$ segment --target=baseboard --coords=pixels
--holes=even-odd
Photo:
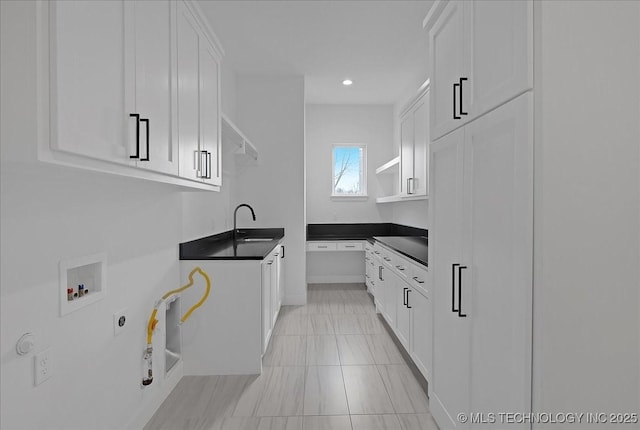
[[[307,275],[307,284],[315,284],[338,283],[364,283],[365,279],[364,275]]]
[[[128,430],[139,430],[144,428],[144,427],[183,377],[184,373],[183,361],[180,359],[169,373],[166,379],[156,382],[154,377],[154,383],[144,390],[143,396],[148,393],[148,398],[145,399],[139,413],[124,427]],[[162,385],[153,392],[149,392],[151,387],[158,382]]]

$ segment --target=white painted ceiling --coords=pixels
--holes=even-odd
[[[427,77],[427,36],[422,27],[422,22],[433,2],[429,0],[415,1],[394,0],[358,1],[224,1],[200,0],[200,4],[222,44],[226,54],[223,61],[228,61],[239,75],[254,74],[305,75],[306,103],[339,104],[392,104],[398,102],[408,89],[416,89]],[[355,81],[351,87],[344,87],[341,83],[346,77]]]

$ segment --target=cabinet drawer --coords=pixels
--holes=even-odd
[[[362,243],[360,242],[338,242],[337,245],[337,250],[350,251],[362,251],[364,248]]]
[[[337,248],[337,244],[334,242],[308,242],[307,246],[307,250],[310,251],[335,251]]]
[[[428,297],[430,293],[428,286],[428,273],[426,269],[414,264],[410,272],[410,278],[409,280],[410,284],[423,293]]]

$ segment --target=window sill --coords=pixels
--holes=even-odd
[[[332,195],[331,194],[330,199],[334,201],[367,201],[370,197],[367,195],[350,196],[346,195]]]

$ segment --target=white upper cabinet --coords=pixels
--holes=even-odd
[[[431,132],[433,141],[533,87],[533,8],[531,0],[515,1],[488,0],[484,1],[444,1],[435,2],[424,23],[429,33],[431,64]]]
[[[459,91],[455,92],[460,78],[465,76],[464,69],[464,6],[466,2],[462,1],[451,1],[446,3],[437,3],[433,5],[427,21],[433,16],[434,22],[430,22],[429,35],[431,63],[430,83],[431,87],[431,136],[433,141],[462,124],[457,118],[461,118],[459,106]],[[445,7],[438,16],[431,14],[439,7]]]
[[[53,149],[122,164],[133,164],[127,136],[129,118],[124,115],[125,97],[125,58],[123,48],[125,44],[124,11],[126,2],[108,0],[85,2],[51,2],[50,7],[51,72],[51,145]]]
[[[220,94],[220,69],[219,60],[211,46],[207,43],[200,43],[200,109],[201,149],[205,155],[205,171],[203,177],[204,181],[216,185],[221,185],[221,131]]]
[[[183,2],[179,2],[176,24],[177,42],[177,72],[178,94],[177,100],[179,155],[180,162],[179,169],[179,175],[184,178],[198,180],[202,177],[201,170],[203,159],[199,152],[199,140],[200,136],[199,123],[199,114],[200,110],[199,101],[199,30],[194,16]]]
[[[185,178],[202,181],[214,185],[221,185],[221,139],[220,86],[220,57],[206,33],[190,7],[184,2],[179,2],[177,18],[178,84],[178,128],[180,155],[179,175]]]
[[[465,2],[465,46],[468,51],[465,55],[465,68],[469,81],[463,84],[463,106],[468,109],[470,119],[477,117],[532,88],[533,88],[533,2],[529,0],[513,1],[491,0]]]
[[[128,37],[125,47],[126,85],[125,93],[127,98],[126,112],[129,116],[130,146],[135,148],[133,156],[138,155],[136,167],[177,175],[178,171],[178,161],[177,142],[175,138],[175,126],[172,116],[172,102],[175,85],[171,82],[175,77],[174,65],[175,45],[173,44],[171,20],[175,13],[175,3],[167,0],[125,2],[125,24]]]
[[[164,0],[134,1],[111,0],[107,1],[54,1],[49,3],[51,122],[51,149],[111,163],[101,163],[75,157],[62,163],[81,167],[213,190],[221,185],[220,66],[222,50],[195,2]],[[132,171],[130,167],[151,172]],[[198,183],[180,180],[178,176]]]
[[[420,93],[416,99],[411,101],[402,114],[400,126],[401,130],[400,163],[400,191],[402,197],[424,196],[428,195],[428,158],[429,130],[429,88],[427,84],[424,91]]]

